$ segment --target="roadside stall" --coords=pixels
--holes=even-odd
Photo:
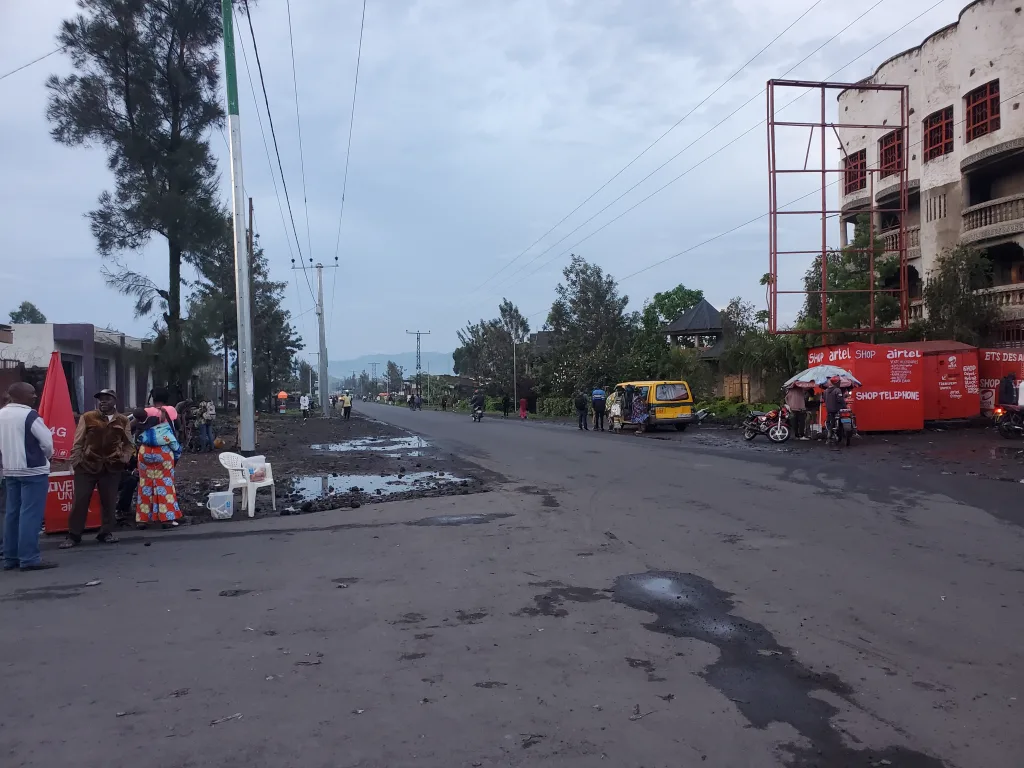
[[[979,357],[977,348],[960,342],[941,340],[884,345],[879,345],[887,351],[900,350],[920,352],[923,369],[923,388],[924,421],[933,421],[966,419],[978,416],[981,410],[979,380]]]
[[[980,408],[983,413],[990,416],[998,404],[998,390],[1002,378],[1013,373],[1018,383],[1024,380],[1024,350],[986,349],[978,349],[978,353],[980,401]]]
[[[858,432],[920,430],[924,425],[924,376],[923,353],[919,350],[852,342],[847,344],[813,348],[808,353],[808,366],[834,365],[844,369],[862,383],[847,401],[856,415]]]

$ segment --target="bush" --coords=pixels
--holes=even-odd
[[[575,409],[573,398],[550,397],[537,400],[537,414],[542,417],[550,418],[571,417],[575,415]]]
[[[735,398],[715,398],[701,401],[696,404],[696,409],[707,409],[713,414],[713,418],[709,417],[711,421],[724,423],[737,422],[741,421],[753,410],[766,412],[778,407],[779,403],[768,403],[750,404],[742,402]]]

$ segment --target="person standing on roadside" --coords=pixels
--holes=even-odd
[[[205,399],[200,403],[199,424],[201,445],[199,450],[212,452],[214,449],[214,424],[216,417],[216,408],[215,403],[211,400]]]
[[[53,439],[50,431],[34,408],[37,397],[34,387],[26,382],[16,382],[9,387],[7,394],[8,403],[0,410],[0,457],[6,489],[6,514],[4,522],[3,551],[3,570],[33,571],[54,568],[57,564],[43,561],[40,554],[39,541],[49,483],[49,461],[53,453]]]
[[[352,408],[352,396],[347,390],[342,396],[341,400],[343,409],[343,416],[344,420],[350,420]]]
[[[591,402],[593,413],[595,431],[605,431],[605,427],[606,393],[602,388],[598,387],[592,391]]]
[[[528,399],[524,397],[519,400],[519,415],[521,420],[526,420],[528,417]]]
[[[129,419],[116,411],[117,400],[115,390],[105,389],[95,394],[97,409],[84,413],[79,420],[70,459],[74,474],[73,484],[74,498],[68,521],[68,535],[59,548],[68,549],[80,544],[87,520],[89,506],[94,490],[98,490],[101,507],[101,528],[96,540],[102,543],[116,543],[118,539],[113,532],[116,522],[116,508],[122,475],[135,450]]]
[[[506,393],[502,399],[502,404],[503,418],[507,419],[509,414],[511,410],[511,399]]]
[[[830,435],[831,431],[835,429],[835,423],[840,411],[846,407],[846,400],[840,385],[842,380],[837,374],[829,379],[829,386],[824,390],[823,399],[826,409],[826,436]]]
[[[581,391],[577,394],[574,403],[578,419],[578,429],[589,431],[588,418],[588,399],[585,393]]]
[[[791,413],[791,417],[793,433],[796,438],[800,440],[809,440],[805,435],[807,411],[806,410],[806,399],[804,391],[797,386],[793,386],[786,392],[785,402]]]
[[[302,414],[303,422],[309,419],[310,403],[310,399],[308,395],[304,394],[300,398],[300,407]]]

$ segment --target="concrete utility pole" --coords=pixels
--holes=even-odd
[[[251,281],[244,212],[245,201],[242,168],[239,108],[232,13],[232,0],[221,0],[224,43],[224,57],[231,167],[234,242],[235,246],[235,275],[237,322],[237,348],[240,450],[242,454],[254,454],[256,445],[253,361],[252,356]]]
[[[416,393],[421,394],[420,384],[421,366],[421,335],[430,335],[430,331],[423,332],[418,330],[416,331],[410,331],[406,330],[407,334],[416,336]]]
[[[320,263],[316,263],[318,290],[318,299],[317,310],[319,329],[319,348],[320,352],[319,363],[319,394],[321,411],[324,418],[329,418],[331,410],[327,405],[329,396],[328,389],[328,362],[324,308],[323,287],[323,272],[324,266]]]
[[[330,418],[332,414],[326,404],[329,400],[328,355],[327,351],[323,289],[323,269],[328,268],[338,268],[337,264],[326,267],[319,262],[315,266],[317,274],[317,282],[318,288],[315,308],[318,321],[319,347],[318,374],[318,390],[323,418]],[[294,258],[292,270],[305,268],[294,266]]]

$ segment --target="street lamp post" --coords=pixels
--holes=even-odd
[[[517,375],[517,340],[513,337],[513,382],[514,396],[513,401],[516,407],[518,407]]]

